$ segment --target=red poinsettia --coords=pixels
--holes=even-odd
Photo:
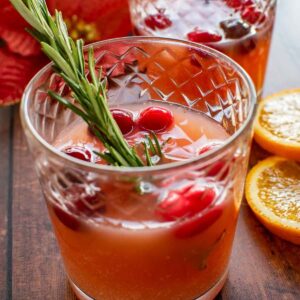
[[[48,62],[40,50],[39,44],[25,31],[26,23],[18,14],[14,9],[8,0],[1,0],[0,7],[0,105],[6,105],[18,102],[26,85],[35,73],[44,65]],[[127,35],[130,31],[131,27],[129,17],[127,0],[63,0],[46,0],[51,12],[55,9],[62,11],[72,37],[75,38],[83,38],[87,43],[102,39],[110,38]]]

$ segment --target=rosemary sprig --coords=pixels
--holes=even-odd
[[[48,91],[49,95],[81,117],[93,131],[96,136],[103,144],[106,149],[105,153],[98,153],[98,155],[112,165],[123,166],[133,166],[131,167],[144,166],[143,161],[138,155],[134,147],[130,147],[122,134],[109,109],[106,94],[106,78],[102,79],[101,71],[97,73],[95,66],[94,52],[92,46],[88,52],[88,61],[87,66],[85,62],[83,49],[84,43],[81,39],[75,41],[69,36],[67,28],[62,16],[61,12],[56,11],[53,18],[49,12],[45,0],[10,0],[12,4],[20,14],[33,28],[28,30],[41,44],[42,51],[54,62],[54,71],[61,76],[72,91],[72,95],[75,101],[75,105],[58,94],[52,91]],[[155,134],[152,134],[159,156],[162,155],[161,147]],[[145,147],[145,153],[147,164],[151,166],[151,160],[147,145]],[[89,79],[86,73],[86,67],[87,67],[91,79]],[[151,152],[154,146],[151,140]]]

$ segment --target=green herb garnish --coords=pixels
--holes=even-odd
[[[110,164],[117,166],[129,166],[133,167],[144,166],[142,158],[138,156],[134,148],[129,145],[122,134],[109,109],[106,94],[106,78],[102,78],[101,71],[97,72],[95,68],[95,62],[93,48],[89,48],[87,68],[90,76],[90,80],[86,74],[86,64],[83,51],[84,41],[81,39],[75,41],[69,36],[67,28],[62,16],[61,12],[55,11],[54,17],[52,17],[47,7],[45,0],[10,0],[12,4],[19,13],[33,28],[28,31],[41,43],[42,50],[50,59],[54,64],[54,71],[61,76],[72,91],[72,96],[75,101],[75,105],[58,94],[52,91],[48,91],[49,95],[81,117],[93,131],[96,136],[103,144],[106,149],[104,153],[97,153]],[[145,147],[146,164],[150,165],[151,158],[147,147]],[[162,155],[161,147],[158,142],[155,133],[153,137],[160,156]]]

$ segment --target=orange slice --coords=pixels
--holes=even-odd
[[[300,164],[294,161],[279,157],[273,156],[262,161],[252,168],[247,177],[245,191],[247,200],[249,205],[258,218],[271,232],[284,239],[296,244],[300,244]]]
[[[255,121],[254,130],[255,132],[254,137],[258,144],[266,150],[277,155],[283,156],[291,159],[300,160],[300,89],[294,90],[286,90],[268,97],[259,103],[257,116]]]

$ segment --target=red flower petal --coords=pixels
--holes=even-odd
[[[1,14],[0,22],[0,26],[7,29],[12,28],[17,28],[21,29],[28,24],[26,22],[19,14],[14,8],[9,1],[10,0],[0,0],[4,2],[0,5],[0,16]]]
[[[0,38],[4,40],[11,51],[25,56],[39,55],[41,51],[39,46],[37,42],[24,29],[28,25],[15,10],[8,0],[4,0],[4,2],[0,8],[0,16],[1,14],[0,23]]]
[[[47,61],[43,56],[40,56],[29,59],[13,53],[9,52],[8,49],[3,47],[4,48],[0,48],[0,105],[7,105],[19,102],[22,94],[25,87],[29,81],[34,75]]]
[[[57,1],[55,5],[57,9],[62,11],[65,19],[69,18],[76,15],[86,23],[95,23],[96,26],[100,34],[101,39],[105,39],[127,35],[131,29],[131,25],[128,5],[127,1],[123,0],[91,0],[87,1],[71,0],[65,0],[63,1]]]
[[[1,38],[5,41],[10,51],[19,54],[23,56],[35,56],[41,54],[40,46],[38,42],[29,34],[23,29],[20,30],[16,29],[11,29],[9,30],[5,28],[0,28],[0,34]]]
[[[95,6],[95,1],[90,0],[90,1],[74,0],[63,0],[65,1],[57,0],[52,0],[51,7],[49,8],[53,8],[50,10],[54,10],[54,8],[63,12],[63,17],[65,18],[70,17],[74,15],[80,15],[81,17],[81,5],[83,1],[83,4],[87,4],[87,2],[93,2]],[[49,5],[49,1],[47,1],[48,6]]]
[[[126,0],[90,0],[88,1],[80,1],[80,5],[79,9],[80,9],[77,14],[86,21],[89,22],[94,22],[101,19],[102,16],[111,14],[112,12],[115,16],[117,19],[120,12],[124,7],[128,12],[128,4]],[[109,22],[107,25],[109,26]]]

